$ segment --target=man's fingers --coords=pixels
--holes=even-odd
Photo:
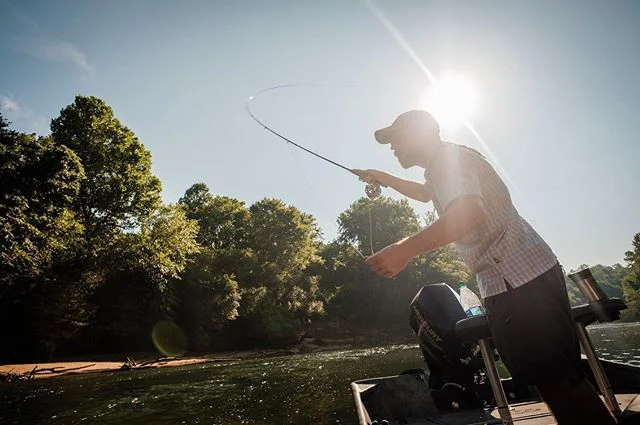
[[[352,169],[351,172],[361,178],[368,174],[366,170],[356,169]]]
[[[372,183],[376,182],[376,179],[371,170],[353,169],[352,168],[351,172],[359,177],[360,180],[367,183]]]
[[[392,267],[384,260],[383,256],[378,253],[371,256],[365,258],[365,264],[369,266],[375,273],[384,277],[391,278],[395,276],[399,273],[399,270],[395,271],[393,267]]]
[[[378,274],[385,276],[389,273],[390,273],[390,269],[384,264],[380,263],[377,263],[370,266],[372,270]]]
[[[386,268],[379,258],[375,255],[365,259],[365,264],[366,264],[375,272],[379,274],[382,274]]]
[[[370,256],[365,259],[365,264],[366,264],[372,267],[379,264],[380,260],[381,261],[378,255],[377,254],[373,254],[375,255]]]

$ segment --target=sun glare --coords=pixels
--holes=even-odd
[[[466,121],[470,119],[477,110],[478,102],[478,98],[476,90],[472,80],[467,77],[458,75],[449,75],[438,80],[428,88],[421,103],[424,109],[432,113],[442,126],[450,127],[460,126]]]

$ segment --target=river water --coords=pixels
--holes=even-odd
[[[348,350],[233,362],[96,374],[89,374],[0,384],[0,423],[19,424],[200,424],[233,425],[291,424],[306,425],[335,424],[356,424],[357,420],[349,383],[355,380],[378,376],[394,375],[408,369],[424,367],[418,345],[394,345],[367,349]],[[588,329],[593,341],[602,358],[640,366],[640,323],[592,326]]]

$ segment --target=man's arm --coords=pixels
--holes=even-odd
[[[401,178],[386,172],[372,169],[364,170],[355,169],[351,171],[360,177],[364,181],[368,183],[376,182],[385,187],[390,187],[402,194],[412,199],[424,202],[429,202],[432,198],[432,193],[425,184],[411,180]]]
[[[417,233],[385,248],[374,255],[367,258],[365,262],[377,273],[387,277],[392,277],[398,274],[407,264],[413,258],[425,252],[433,250],[462,238],[477,226],[481,224],[486,220],[487,216],[481,197],[477,195],[463,195],[450,203],[442,216],[429,226]]]
[[[433,250],[445,245],[461,239],[476,227],[484,222],[487,218],[487,214],[481,197],[477,195],[464,195],[453,201],[447,208],[443,215],[430,225],[421,231],[405,239],[401,243],[412,258],[425,252]]]

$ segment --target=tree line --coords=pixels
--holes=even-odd
[[[266,347],[288,347],[310,334],[331,338],[378,338],[381,342],[397,335],[410,336],[407,306],[419,288],[428,283],[466,281],[474,287],[474,279],[451,245],[418,257],[395,280],[382,280],[367,268],[356,250],[378,249],[414,232],[435,219],[432,213],[419,217],[405,200],[360,198],[338,216],[339,233],[335,240],[325,242],[314,217],[277,199],[266,198],[249,205],[235,198],[213,194],[207,185],[198,181],[188,188],[176,204],[165,204],[161,198],[161,181],[151,173],[151,155],[134,133],[115,117],[113,111],[101,98],[78,96],[51,121],[51,134],[46,136],[17,132],[0,114],[0,329],[4,337],[0,349],[0,361],[32,361],[73,354],[134,352],[158,349],[166,354]],[[626,253],[629,266],[593,266],[594,275],[610,295],[625,297],[631,306],[628,318],[640,317],[640,233],[634,237],[634,251]],[[569,284],[571,300],[580,303],[579,292]],[[369,229],[369,211],[374,212],[373,231]]]

